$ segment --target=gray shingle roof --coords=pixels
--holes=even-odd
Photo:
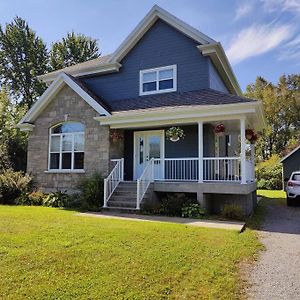
[[[141,96],[133,98],[115,101],[110,102],[110,104],[112,111],[125,111],[143,109],[148,109],[168,107],[182,106],[203,105],[219,105],[252,102],[257,101],[252,99],[248,98],[221,92],[210,89],[203,89],[201,90],[192,91],[186,92],[178,92],[164,93],[152,95]]]
[[[113,54],[108,54],[110,55],[101,56],[95,59],[89,60],[85,62],[79,63],[72,66],[61,69],[51,72],[42,75],[40,76],[51,75],[57,75],[62,72],[68,73],[73,72],[79,72],[83,69],[87,69],[86,68],[95,66],[107,63],[112,55]]]
[[[141,96],[133,98],[130,98],[108,102],[90,90],[81,80],[74,77],[72,75],[66,74],[98,103],[109,112],[115,112],[146,109],[153,109],[170,107],[183,106],[215,105],[234,104],[240,103],[255,102],[256,100],[248,98],[221,92],[210,89],[204,89],[193,91],[164,93],[151,95]]]
[[[66,75],[78,85],[90,96],[99,104],[105,109],[109,112],[113,111],[112,110],[111,106],[105,101],[100,97],[98,96],[89,89],[88,88],[83,82],[71,75],[65,73]]]

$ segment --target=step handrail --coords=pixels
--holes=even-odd
[[[107,203],[110,198],[120,182],[125,180],[124,179],[124,159],[123,158],[119,159],[115,159],[111,161],[116,162],[116,164],[107,178],[104,179],[104,200],[103,207],[105,208],[107,207]]]
[[[137,198],[136,209],[140,209],[140,204],[143,198],[149,187],[150,183],[154,182],[154,158],[151,158],[148,162],[140,177],[137,180]]]

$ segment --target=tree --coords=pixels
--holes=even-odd
[[[99,51],[97,44],[97,40],[93,39],[82,34],[76,35],[74,32],[66,34],[68,35],[60,41],[53,44],[50,53],[50,63],[52,70],[55,70],[63,68],[92,59],[96,58],[100,56]]]
[[[26,167],[26,159],[27,137],[26,133],[22,132],[16,127],[17,123],[25,113],[25,109],[26,108],[14,103],[9,99],[9,95],[6,89],[2,89],[0,92],[0,171],[11,167],[16,170],[21,170],[25,171]]]
[[[34,102],[43,92],[45,88],[45,85],[37,79],[37,76],[43,74],[47,71],[48,57],[46,46],[41,38],[37,37],[35,33],[28,25],[25,20],[17,16],[11,23],[7,24],[4,30],[0,25],[0,81],[6,85],[12,93],[15,99],[29,108]]]
[[[267,122],[267,126],[263,131],[261,136],[257,144],[257,155],[262,159],[266,159],[275,154],[281,155],[287,146],[292,142],[291,140],[299,137],[300,125],[300,75],[296,74],[287,76],[281,76],[277,85],[274,85],[261,77],[257,77],[256,82],[253,84],[247,86],[246,96],[253,98],[263,100],[265,114]]]

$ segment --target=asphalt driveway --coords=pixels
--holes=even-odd
[[[249,272],[249,279],[250,285],[247,291],[249,299],[300,299],[300,207],[287,207],[284,200],[277,199],[275,200],[268,200],[267,211],[266,217],[262,227],[259,232],[260,238],[267,250],[261,253],[260,258],[255,266],[253,266]]]

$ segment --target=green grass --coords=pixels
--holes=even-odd
[[[282,199],[286,198],[286,194],[284,190],[257,190],[257,195],[267,198],[271,198],[273,199],[280,198],[284,198]]]
[[[0,291],[1,299],[151,299],[234,299],[240,297],[242,282],[239,273],[239,262],[253,259],[261,246],[254,231],[247,230],[241,234],[231,231],[190,227],[178,224],[129,221],[76,216],[74,212],[52,208],[0,206]]]

